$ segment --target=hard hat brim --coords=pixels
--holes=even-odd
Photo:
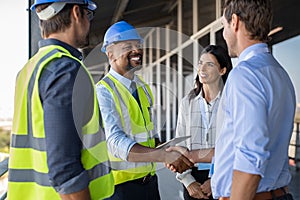
[[[139,39],[134,39],[120,40],[116,42],[113,42],[107,45],[103,45],[101,48],[101,51],[104,53],[106,53],[106,48],[111,45],[116,43],[121,42],[135,40],[140,41],[138,42],[142,43],[145,41],[141,38]]]
[[[97,6],[96,3],[90,0],[81,0],[83,1],[77,0],[49,0],[45,0],[43,3],[39,2],[38,3],[34,3],[30,8],[30,10],[35,11],[36,7],[37,6],[42,4],[58,2],[64,2],[68,4],[70,4],[87,5],[87,9],[91,10],[92,11],[96,10]]]

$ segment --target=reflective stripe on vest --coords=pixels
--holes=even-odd
[[[52,45],[40,49],[38,53],[34,56],[20,72],[17,79],[16,87],[15,106],[13,122],[11,142],[9,165],[8,199],[60,199],[59,195],[50,184],[48,174],[47,157],[45,140],[43,109],[39,96],[38,83],[41,73],[45,66],[54,59],[66,56],[79,62],[90,78],[92,86],[94,87],[92,78],[89,73],[80,60],[74,57],[65,49],[60,46]],[[109,164],[104,131],[99,124],[99,109],[95,92],[94,93],[94,105],[93,114],[90,120],[82,129],[82,136],[83,145],[81,161],[89,176],[90,181],[89,188],[92,199],[101,199],[106,198],[112,195],[114,190],[113,183],[113,179]]]
[[[155,147],[154,132],[153,133],[154,128],[153,121],[150,111],[153,105],[153,97],[149,87],[140,79],[137,83],[138,89],[137,87],[141,105],[140,107],[137,102],[127,88],[112,76],[109,74],[101,80],[98,84],[102,84],[110,91],[114,99],[116,108],[120,116],[122,123],[123,129],[127,136],[143,146]],[[153,174],[155,173],[155,164],[150,162],[127,162],[115,157],[109,153],[109,157],[110,159],[116,185],[127,181],[137,179],[146,175],[150,173]],[[105,127],[105,121],[104,124]]]

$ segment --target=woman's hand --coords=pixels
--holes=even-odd
[[[187,188],[187,190],[190,196],[197,199],[209,199],[208,196],[203,193],[201,188],[201,184],[195,181],[196,182],[191,183]]]
[[[211,188],[210,179],[206,180],[201,186],[201,189],[203,193],[207,195],[208,197],[211,196],[212,193]]]

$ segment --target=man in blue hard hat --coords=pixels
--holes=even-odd
[[[71,200],[95,200],[104,199],[112,195],[114,191],[113,177],[109,166],[106,142],[103,128],[99,126],[100,115],[93,81],[89,73],[81,61],[83,55],[76,49],[84,47],[88,44],[90,23],[96,8],[95,3],[89,0],[36,0],[31,9],[37,13],[43,39],[39,43],[39,50],[28,62],[18,74],[16,84],[14,113],[10,152],[9,169],[8,200],[54,200],[58,199]]]
[[[157,178],[155,174],[156,166],[154,162],[162,162],[172,164],[180,173],[193,165],[189,160],[177,152],[168,152],[161,148],[156,148],[156,141],[157,136],[154,119],[152,113],[154,101],[149,85],[145,83],[141,77],[135,75],[135,71],[141,68],[143,55],[142,46],[143,40],[135,28],[123,20],[112,25],[105,34],[102,50],[107,56],[111,67],[109,72],[97,85],[96,89],[100,108],[103,119],[112,169],[114,177],[115,187],[115,194],[109,199],[116,200],[138,200],[142,199],[149,200],[156,200],[160,199]]]

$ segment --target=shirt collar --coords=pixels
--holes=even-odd
[[[73,47],[68,44],[56,39],[45,39],[40,41],[39,42],[39,48],[51,45],[56,45],[61,46],[66,49],[66,50],[70,52],[71,55],[79,59],[80,60],[84,59],[83,58],[82,53],[80,51]]]
[[[250,46],[243,50],[238,59],[239,62],[245,60],[247,60],[248,55],[252,53],[250,52],[261,52],[263,48],[264,49],[268,49],[268,47],[266,43],[256,43],[258,44],[254,44]],[[269,52],[269,50],[266,51]]]
[[[221,89],[215,99],[214,99],[209,103],[212,105],[219,99],[220,99],[222,93]]]
[[[199,99],[200,98],[204,99],[202,94],[203,90],[201,89],[200,93],[195,97],[195,99]],[[217,95],[215,99],[212,100],[212,102],[213,102],[219,98],[221,97],[222,91],[223,90],[220,90]]]
[[[109,72],[110,74],[120,82],[128,89],[130,90],[131,82],[133,82],[129,79],[123,76],[118,73],[111,67],[110,71]]]

